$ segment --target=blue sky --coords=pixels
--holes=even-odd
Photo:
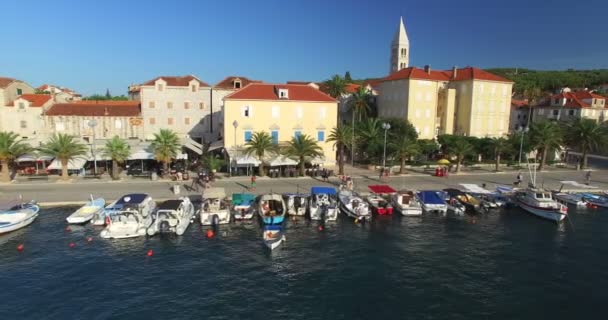
[[[448,69],[454,65],[486,67],[514,66],[541,69],[608,68],[608,1],[581,0],[576,2],[559,0],[552,1],[514,0],[497,2],[476,0],[442,1],[377,0],[373,1],[312,0],[224,1],[167,0],[129,1],[108,0],[100,1],[66,0],[40,1],[20,0],[3,3],[3,17],[0,21],[4,45],[0,53],[0,75],[21,79],[35,86],[45,83],[67,86],[84,94],[103,93],[108,87],[114,95],[124,94],[129,84],[142,82],[156,76],[194,74],[211,85],[228,75],[240,75],[271,82],[283,82],[287,80],[324,80],[336,73],[343,74],[348,69],[355,78],[385,76],[388,70],[389,48],[400,14],[404,19],[411,45],[411,64],[418,66],[429,64],[434,68]]]

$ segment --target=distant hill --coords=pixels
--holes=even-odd
[[[526,88],[533,87],[538,87],[544,91],[554,91],[563,87],[578,88],[587,88],[592,89],[596,86],[601,84],[608,83],[608,69],[582,70],[574,70],[570,69],[563,71],[544,71],[527,69],[511,68],[492,68],[484,70],[514,81],[514,91],[521,94]]]

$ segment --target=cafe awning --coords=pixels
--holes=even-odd
[[[128,159],[131,160],[149,160],[154,159],[154,154],[146,150],[142,149],[141,149],[134,152],[130,155]]]
[[[85,158],[77,158],[70,160],[68,163],[68,169],[71,170],[80,170],[84,165],[87,161],[87,159]],[[51,162],[51,163],[47,168],[47,170],[61,170],[62,168],[60,161],[56,159]]]
[[[54,157],[50,156],[42,155],[28,154],[24,154],[16,159],[15,161],[18,162],[27,162],[46,161],[50,161],[54,159]]]
[[[269,164],[271,166],[294,166],[298,164],[298,162],[290,158],[284,157],[286,156],[279,155],[270,161]]]
[[[228,149],[228,153],[230,160],[231,158],[231,162],[236,160],[237,167],[238,166],[251,166],[249,165],[255,166],[259,166],[260,162],[259,160],[258,160],[254,157],[250,155],[243,154],[241,151],[229,150]]]

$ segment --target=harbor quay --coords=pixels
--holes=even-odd
[[[13,200],[21,195],[24,200],[36,200],[43,206],[80,205],[89,199],[91,195],[98,197],[103,197],[108,201],[117,199],[122,195],[129,193],[147,193],[158,201],[175,198],[179,196],[200,196],[204,190],[202,187],[192,188],[192,180],[186,181],[170,181],[164,180],[154,181],[138,179],[115,181],[95,181],[87,180],[64,183],[56,182],[31,182],[0,185],[0,200],[5,201]],[[517,172],[509,171],[497,173],[483,172],[453,174],[447,177],[436,177],[426,174],[414,173],[380,179],[377,175],[364,173],[352,176],[354,183],[355,191],[363,194],[368,192],[368,185],[387,184],[396,189],[435,190],[447,188],[459,188],[461,183],[485,185],[489,189],[493,189],[498,185],[512,186],[516,179]],[[211,183],[211,187],[221,187],[226,189],[227,194],[238,192],[248,192],[259,194],[274,192],[278,193],[295,192],[308,192],[312,186],[332,186],[338,188],[340,181],[339,177],[333,176],[326,183],[320,178],[303,177],[295,178],[276,178],[258,177],[255,189],[250,189],[250,177],[233,177],[219,179]],[[538,184],[548,189],[558,189],[561,185],[560,181],[569,180],[585,182],[585,172],[572,170],[554,170],[540,173],[537,178]],[[602,190],[608,190],[608,170],[593,170],[591,185],[595,186]],[[527,174],[524,174],[524,184],[528,181]],[[179,190],[178,194],[174,192],[176,185]]]

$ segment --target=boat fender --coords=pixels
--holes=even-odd
[[[105,224],[108,225],[112,222],[111,221],[108,215],[107,217],[106,215],[105,220]]]
[[[22,251],[24,250],[24,246],[23,244],[19,244],[16,248],[17,250],[21,252]]]
[[[214,232],[214,231],[210,229],[206,231],[206,237],[209,239],[213,238],[215,233]]]
[[[151,249],[149,250],[148,250],[146,255],[149,257],[153,256],[153,250]]]

